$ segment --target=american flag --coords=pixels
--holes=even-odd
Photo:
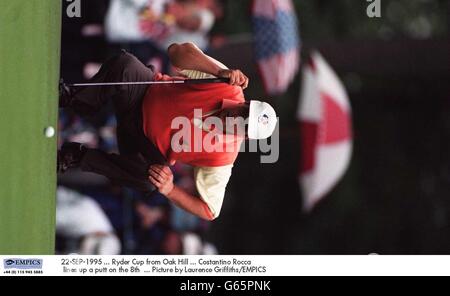
[[[295,77],[298,71],[300,62],[300,43],[298,23],[297,17],[291,0],[254,0],[252,9],[254,33],[254,45],[256,58],[267,95],[277,95],[285,92]]]

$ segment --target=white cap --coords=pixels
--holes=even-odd
[[[248,130],[248,135],[249,139],[260,140],[269,138],[273,133],[276,127],[277,123],[277,116],[275,110],[268,103],[256,101],[250,101],[249,119]]]

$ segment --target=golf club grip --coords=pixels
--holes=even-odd
[[[227,78],[210,78],[208,79],[189,79],[185,80],[185,83],[188,84],[197,84],[214,83],[229,83],[231,79]]]

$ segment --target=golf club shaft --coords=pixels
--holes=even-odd
[[[188,79],[184,80],[162,81],[155,81],[133,82],[115,82],[93,83],[84,83],[66,84],[66,86],[73,87],[79,87],[102,86],[115,86],[138,85],[155,85],[178,84],[194,84],[225,83],[229,83],[229,78],[212,78],[210,79]]]

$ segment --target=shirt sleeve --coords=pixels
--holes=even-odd
[[[207,79],[216,78],[216,77],[210,74],[194,70],[182,70],[178,72],[189,79]],[[214,59],[213,58],[213,62],[218,65],[222,68],[225,69],[230,69],[222,63]]]
[[[207,79],[214,78],[216,77],[210,74],[194,70],[183,70],[179,72],[182,75],[188,78],[189,79]]]
[[[202,200],[206,203],[214,218],[217,218],[220,214],[223,203],[224,198],[227,185],[231,176],[233,165],[218,167],[198,167],[194,168],[194,175],[196,186]]]
[[[216,77],[210,74],[199,71],[186,69],[180,69],[179,73],[185,77],[189,79],[205,79],[216,78]],[[224,69],[229,69],[228,67],[219,61],[215,59],[210,57],[210,58],[215,64]]]

